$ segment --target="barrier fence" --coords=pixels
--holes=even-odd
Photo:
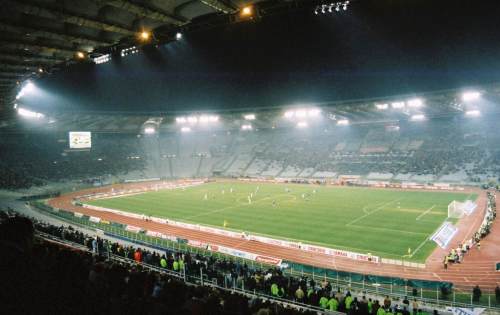
[[[287,275],[300,276],[308,276],[319,281],[326,280],[340,288],[349,288],[354,292],[364,292],[379,295],[388,295],[402,299],[405,295],[410,299],[414,298],[422,302],[441,306],[460,307],[484,307],[500,312],[500,300],[495,296],[495,292],[482,289],[482,294],[479,300],[474,300],[472,292],[465,292],[454,289],[451,283],[368,275],[332,270],[285,261],[283,261],[283,273]],[[99,231],[106,235],[132,242],[136,244],[146,246],[160,250],[167,250],[184,253],[199,254],[220,259],[225,259],[237,262],[246,263],[249,267],[262,269],[275,266],[238,257],[228,255],[218,252],[214,252],[199,246],[190,246],[188,240],[176,238],[160,238],[136,232],[127,231],[122,224],[100,220],[100,222],[92,222],[88,216],[77,216],[73,213],[53,208],[41,202],[30,203],[37,209],[66,222]]]

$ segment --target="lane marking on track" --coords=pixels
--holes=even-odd
[[[399,198],[394,200],[393,200],[383,204],[382,205],[367,213],[353,220],[345,225],[346,226],[351,226],[355,223],[363,219],[368,216],[381,210],[385,207],[402,199],[404,198]]]
[[[436,205],[433,205],[424,212],[419,215],[416,219],[416,221],[418,221],[424,216],[430,212]]]

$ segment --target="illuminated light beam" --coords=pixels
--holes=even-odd
[[[349,125],[350,123],[348,119],[341,119],[337,121],[337,125],[344,126]]]

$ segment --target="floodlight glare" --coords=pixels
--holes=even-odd
[[[201,123],[205,123],[209,122],[209,117],[204,115],[203,115],[199,117],[199,122]]]
[[[380,110],[384,110],[388,109],[389,105],[386,103],[382,104],[375,104],[376,108]]]
[[[250,124],[244,124],[246,125],[242,125],[241,128],[243,130],[252,130],[252,125]]]
[[[245,120],[255,120],[256,118],[255,114],[247,114],[243,116]]]
[[[296,112],[295,110],[295,115],[297,118],[301,118],[306,117],[307,113],[305,110],[297,110]]]
[[[144,41],[147,41],[150,37],[151,36],[150,32],[144,31],[143,30],[140,34],[140,39]]]
[[[473,117],[477,117],[481,115],[480,111],[478,110],[467,110],[465,113],[466,116]]]
[[[297,123],[297,127],[300,128],[304,128],[308,127],[307,121],[306,123],[305,121],[301,121]]]
[[[80,51],[76,53],[77,60],[78,59],[83,59],[85,58],[85,54],[82,52]]]
[[[244,7],[241,11],[241,15],[247,17],[251,16],[253,13],[253,11],[252,6],[248,6]]]
[[[191,130],[191,128],[187,127],[182,127],[181,130],[181,132],[185,132],[184,133],[192,131]]]
[[[464,92],[462,95],[462,100],[466,102],[474,101],[479,99],[481,97],[481,93],[476,91],[472,91],[468,92]]]
[[[212,116],[208,116],[209,121],[212,122],[217,122],[219,120],[219,116],[213,115]]]
[[[286,111],[284,115],[285,118],[293,118],[295,116],[295,112],[293,111]]]
[[[423,101],[420,99],[416,98],[416,99],[409,100],[407,103],[408,107],[413,108],[418,108],[423,106]]]
[[[178,32],[177,32],[175,36],[176,40],[181,40],[183,36],[182,33]]]
[[[184,117],[183,116],[179,117],[176,117],[176,122],[179,123],[186,123],[187,121],[188,120]]]
[[[22,108],[18,108],[17,111],[19,115],[28,118],[34,118],[39,119],[44,117],[44,115],[40,113],[39,113],[29,110]]]
[[[405,104],[404,102],[394,102],[391,104],[392,108],[397,109],[399,109],[404,108]]]
[[[320,109],[314,108],[313,109],[309,109],[307,112],[308,117],[316,117],[320,115],[321,111]]]
[[[198,122],[198,118],[195,116],[189,116],[188,118],[187,116],[187,121],[192,124],[194,124]]]
[[[147,134],[154,134],[156,131],[154,127],[147,127],[144,129],[144,133]]]
[[[341,125],[346,126],[344,125],[349,125],[349,120],[347,119],[341,119],[337,121],[337,125]]]
[[[411,121],[422,121],[426,119],[425,115],[421,114],[414,114],[416,115],[412,115],[410,118]]]

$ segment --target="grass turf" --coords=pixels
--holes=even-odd
[[[164,190],[123,197],[90,201],[88,204],[181,221],[219,227],[223,227],[225,221],[228,229],[243,231],[284,239],[296,240],[328,247],[378,255],[386,258],[401,259],[411,248],[411,256],[404,259],[422,263],[436,246],[428,238],[443,222],[447,217],[447,206],[453,200],[476,199],[477,196],[454,192],[405,191],[399,190],[288,184],[275,184],[228,182],[215,182],[185,189]],[[255,193],[251,203],[247,202],[249,193]]]

